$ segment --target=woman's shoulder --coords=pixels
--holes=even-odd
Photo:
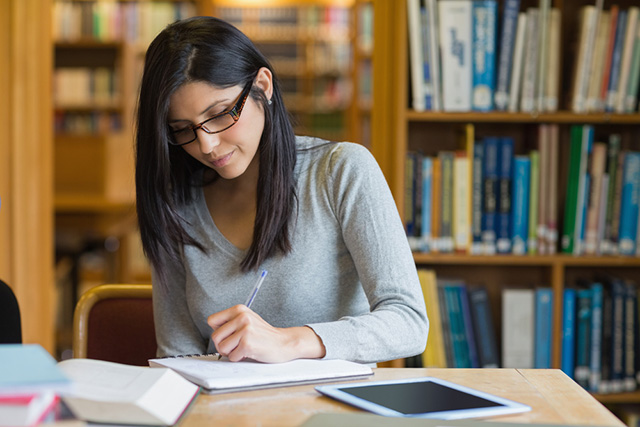
[[[304,164],[308,163],[317,165],[324,164],[333,171],[336,167],[345,168],[358,168],[366,165],[375,160],[367,148],[359,144],[351,142],[338,142],[330,141],[319,138],[303,136],[298,136],[296,139],[296,145],[298,153],[298,161]]]

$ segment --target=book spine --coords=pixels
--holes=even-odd
[[[602,103],[600,99],[602,76],[604,72],[604,66],[607,49],[608,37],[610,26],[610,20],[611,16],[609,11],[601,11],[597,26],[593,56],[589,70],[587,98],[586,108],[588,112],[595,112],[600,111]]]
[[[560,10],[556,8],[551,8],[549,16],[549,41],[548,75],[546,85],[546,90],[545,111],[554,112],[558,110],[561,67],[561,14]]]
[[[406,154],[405,163],[405,198],[404,213],[405,231],[409,239],[414,235],[415,221],[415,169],[416,155],[412,151]]]
[[[453,188],[453,224],[454,248],[456,252],[467,252],[469,249],[471,226],[471,218],[469,218],[471,198],[471,188],[468,186],[470,169],[469,164],[470,160],[466,155],[465,151],[460,150],[455,152],[454,165]]]
[[[510,81],[508,111],[511,112],[517,112],[518,110],[522,83],[524,63],[524,54],[526,42],[526,37],[528,30],[528,18],[526,12],[520,12],[518,15],[517,27]]]
[[[470,308],[474,325],[479,356],[479,363],[481,368],[495,368],[499,367],[499,356],[498,349],[492,317],[488,294],[486,288],[482,286],[477,286],[469,289]]]
[[[547,223],[547,253],[553,255],[558,251],[558,196],[557,198],[559,182],[558,176],[559,172],[558,168],[560,148],[559,126],[556,123],[549,126],[549,143],[548,161],[549,165],[548,170],[549,175],[547,196],[549,200],[546,204],[548,209],[546,217]]]
[[[429,34],[428,38],[429,46],[429,59],[433,93],[432,101],[433,111],[442,111],[442,99],[441,66],[439,46],[440,46],[439,35],[439,15],[436,0],[425,0],[425,6],[427,13],[428,26],[427,27]]]
[[[635,284],[627,281],[625,285],[626,292],[625,297],[625,314],[623,330],[624,336],[624,361],[623,390],[628,392],[633,391],[637,388],[636,378],[636,365],[635,367],[636,358],[635,354],[637,345],[636,339],[637,307],[638,302],[637,297],[637,290]]]
[[[636,108],[638,97],[638,91],[640,84],[640,23],[636,23],[636,31],[634,44],[627,88],[625,95],[624,108],[624,113],[632,113]]]
[[[601,253],[607,255],[614,253],[613,247],[612,234],[615,196],[618,159],[620,150],[620,143],[621,139],[619,134],[611,134],[609,137],[609,141],[607,151],[607,173],[609,177],[609,182],[607,194],[607,203],[605,225],[603,240],[600,250]]]
[[[425,104],[424,76],[423,63],[424,63],[422,42],[420,21],[421,17],[420,8],[420,0],[406,0],[408,25],[409,51],[411,70],[412,106],[415,111],[424,111],[426,107]]]
[[[601,283],[594,283],[590,286],[592,299],[591,302],[591,325],[590,332],[591,336],[590,341],[589,374],[588,390],[596,393],[599,389],[600,380],[601,376],[602,330],[603,291],[603,287]]]
[[[520,101],[520,110],[524,112],[531,112],[535,110],[536,105],[535,100],[538,62],[540,49],[538,36],[539,28],[539,12],[538,8],[527,8],[527,29],[525,51],[524,64],[522,80],[522,91]]]
[[[517,289],[505,288],[502,292],[502,368],[533,368],[534,364],[534,337],[535,295],[533,289]]]
[[[429,111],[433,110],[433,83],[431,72],[431,68],[428,36],[429,38],[428,25],[428,10],[424,7],[420,7],[420,30],[423,65],[423,82],[425,109]]]
[[[471,254],[483,254],[482,233],[482,221],[483,199],[483,170],[484,146],[480,141],[474,145],[474,153],[472,171],[473,178],[472,185],[472,218],[471,229],[472,235]]]
[[[561,365],[561,369],[565,374],[573,379],[574,378],[575,356],[575,326],[576,304],[576,290],[574,289],[568,288],[564,290],[563,299],[562,348]]]
[[[580,157],[578,185],[577,192],[577,199],[574,238],[574,242],[573,255],[581,255],[584,251],[584,233],[586,221],[586,215],[588,203],[588,194],[590,183],[590,177],[588,173],[590,156],[593,144],[593,126],[587,125],[583,125]]]
[[[498,170],[499,142],[498,138],[490,137],[484,139],[485,156],[484,165],[484,179],[483,188],[484,192],[482,225],[482,238],[485,254],[495,254],[496,250],[496,232],[498,204]]]
[[[441,217],[439,251],[445,253],[453,252],[454,247],[453,224],[453,196],[454,174],[454,152],[439,152],[441,171]]]
[[[605,111],[612,112],[615,110],[615,106],[618,95],[620,75],[622,54],[627,21],[627,10],[620,10],[618,14],[618,19],[610,72],[605,105]]]
[[[610,391],[616,393],[623,391],[624,379],[624,339],[625,299],[626,290],[623,282],[618,279],[613,279],[611,284],[612,290],[613,330],[611,352],[612,356],[611,365],[611,372]]]
[[[433,188],[433,158],[425,156],[422,160],[422,207],[421,230],[421,235],[420,250],[427,253],[431,251],[432,237],[432,222],[433,202],[432,198]]]
[[[478,348],[476,338],[474,331],[469,299],[469,293],[466,285],[462,284],[458,286],[458,294],[460,302],[466,340],[468,352],[469,366],[472,368],[479,368],[480,364],[478,352]]]
[[[587,112],[586,103],[589,75],[593,48],[597,26],[599,11],[595,6],[588,5],[583,7],[580,14],[580,34],[577,60],[575,66],[572,102],[572,111],[578,113]]]
[[[640,13],[640,8],[636,7],[630,7],[628,10],[627,21],[620,65],[620,74],[617,97],[615,101],[615,112],[620,113],[625,113],[625,103],[629,81],[631,65],[638,22],[638,17]]]
[[[481,0],[472,2],[472,94],[471,99],[472,105],[472,109],[478,111],[490,111],[493,109],[495,72],[496,27],[497,15],[497,0]]]
[[[545,95],[546,81],[549,70],[549,47],[548,43],[549,37],[549,25],[551,0],[539,0],[538,9],[538,57],[536,75],[534,103],[535,103],[534,109],[537,111],[545,111]]]
[[[512,174],[514,151],[514,141],[510,138],[500,138],[498,161],[499,180],[498,199],[498,217],[496,233],[496,245],[498,253],[507,253],[511,252],[511,229],[510,225],[511,217],[511,207],[512,203],[511,196]]]
[[[472,2],[468,0],[449,0],[438,2],[439,12],[441,67],[442,66],[443,107],[445,111],[456,112],[471,110],[471,90],[472,78],[471,55]]]
[[[591,182],[591,189],[587,205],[588,205],[586,221],[585,249],[585,253],[589,255],[595,254],[597,249],[597,241],[599,216],[602,187],[602,178],[605,172],[607,146],[603,143],[594,143],[592,151],[592,160],[590,163],[590,169],[589,173]]]
[[[541,195],[538,206],[537,225],[536,223],[537,231],[538,252],[543,255],[547,254],[548,246],[547,238],[548,232],[547,226],[548,226],[547,216],[549,211],[547,207],[550,201],[549,192],[550,189],[549,182],[550,155],[549,154],[550,143],[549,132],[549,125],[545,124],[538,125],[538,147],[540,154],[540,179],[539,186]]]
[[[574,372],[576,382],[586,389],[588,388],[590,373],[590,362],[589,358],[591,349],[590,342],[591,336],[590,336],[592,308],[591,300],[592,296],[591,288],[586,289],[581,289],[577,291],[577,296],[576,307],[577,311],[576,316],[577,331],[576,338],[576,360]]]
[[[636,249],[637,223],[639,207],[638,194],[640,186],[640,152],[627,152],[624,160],[622,190],[621,202],[620,223],[618,236],[619,240],[619,253],[623,255],[635,255]]]
[[[520,0],[506,0],[504,6],[502,24],[502,29],[500,37],[500,50],[498,59],[497,74],[497,79],[495,97],[495,106],[498,111],[503,111],[507,110],[509,101],[509,91],[513,61],[517,28],[518,16],[520,5]]]
[[[529,157],[525,156],[516,156],[514,160],[514,164],[512,202],[512,223],[511,228],[512,250],[513,254],[519,255],[523,255],[527,253],[528,237],[528,230],[529,196],[530,170],[531,166]]]
[[[603,284],[602,309],[601,359],[600,366],[600,379],[598,385],[598,393],[609,393],[611,389],[611,381],[613,330],[613,303],[612,296],[611,285],[608,281]]]
[[[604,235],[606,224],[606,216],[608,195],[609,185],[610,179],[608,174],[604,173],[602,177],[601,184],[600,201],[598,202],[599,206],[598,221],[597,229],[596,248],[596,255],[602,255],[601,247],[603,247],[602,243],[604,239]]]
[[[437,285],[439,304],[441,311],[441,317],[444,343],[447,366],[452,368],[456,367],[454,359],[453,341],[449,310],[450,310],[445,289],[445,285],[438,280]]]
[[[454,361],[454,367],[459,368],[469,368],[468,357],[468,351],[465,338],[464,327],[459,299],[459,293],[457,288],[454,284],[449,284],[444,286],[446,300],[449,316],[449,323],[451,330],[452,345]]]
[[[421,285],[430,322],[427,346],[423,356],[423,367],[427,367],[446,368],[447,366],[444,340],[443,337],[441,307],[439,301],[436,275],[433,270],[419,269],[418,274],[419,280]]]
[[[539,167],[539,162],[540,156],[538,150],[532,150],[530,154],[530,162],[531,166],[530,177],[530,188],[529,211],[528,242],[528,252],[530,255],[534,255],[538,252],[537,237],[538,212],[539,196],[539,184],[540,180]]]
[[[603,68],[603,73],[600,88],[598,111],[604,111],[607,97],[607,93],[611,72],[617,29],[619,17],[619,9],[618,5],[612,5],[610,9],[610,19],[607,40],[606,53]]]
[[[534,349],[535,353],[534,362],[534,368],[539,369],[547,369],[551,367],[551,343],[553,303],[553,292],[551,288],[543,287],[536,289],[535,296],[535,344]]]

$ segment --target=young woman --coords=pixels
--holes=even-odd
[[[392,197],[376,161],[363,146],[295,136],[271,65],[244,34],[228,23],[212,17],[198,17],[171,24],[153,40],[146,55],[138,109],[136,168],[137,209],[143,246],[152,266],[158,356],[218,352],[233,361],[249,359],[265,362],[281,362],[299,358],[338,358],[367,363],[412,356],[425,350],[428,327],[424,303],[412,256]],[[250,309],[244,305],[263,269],[269,272]]]

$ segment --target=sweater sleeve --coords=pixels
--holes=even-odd
[[[200,354],[205,352],[207,348],[207,340],[203,339],[191,316],[187,303],[185,270],[183,264],[167,261],[163,263],[167,271],[167,283],[159,283],[156,271],[152,268],[153,296],[153,309],[157,346],[157,357],[163,357],[190,354]]]
[[[351,255],[370,307],[370,312],[362,315],[345,317],[334,322],[308,325],[320,336],[326,348],[326,358],[337,358],[369,363],[407,357],[421,353],[425,349],[429,324],[416,268],[395,203],[385,179],[376,161],[367,149],[356,144],[340,144],[336,148],[328,165],[327,192],[340,225],[345,243]]]

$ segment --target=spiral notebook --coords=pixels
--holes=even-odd
[[[202,387],[205,393],[209,394],[315,383],[339,380],[364,378],[374,373],[369,366],[348,361],[338,360],[299,359],[287,362],[272,364],[246,361],[238,362],[231,362],[227,359],[216,354],[205,354],[149,359],[149,367],[169,367],[190,381]]]

